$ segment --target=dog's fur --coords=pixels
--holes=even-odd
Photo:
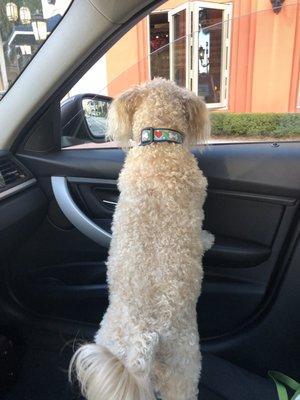
[[[88,400],[154,400],[156,392],[164,400],[197,400],[201,361],[196,310],[196,303],[201,290],[203,252],[212,245],[213,235],[201,231],[203,218],[202,206],[206,196],[207,181],[198,167],[196,159],[188,150],[189,145],[205,141],[209,133],[209,120],[206,107],[199,97],[171,82],[161,79],[155,79],[149,83],[134,87],[121,95],[112,103],[109,113],[109,135],[127,147],[130,140],[139,142],[142,129],[146,127],[169,128],[184,133],[184,145],[169,143],[152,144],[144,146],[133,146],[128,152],[124,166],[119,178],[120,195],[113,221],[113,233],[107,265],[110,304],[95,338],[95,343],[82,346],[73,357],[70,370],[75,369],[83,393]]]

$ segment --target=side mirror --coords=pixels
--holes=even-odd
[[[104,96],[93,94],[79,94],[66,100],[61,103],[61,117],[62,139],[62,147],[78,145],[88,142],[105,142],[105,137],[107,126],[107,116],[108,108],[112,101],[111,97]]]

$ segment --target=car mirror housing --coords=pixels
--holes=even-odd
[[[107,127],[107,115],[109,106],[112,101],[111,97],[88,93],[89,94],[79,94],[71,97],[65,100],[61,103],[61,119],[62,141],[62,147],[82,144],[88,142],[93,142],[100,143],[105,142],[105,139]]]

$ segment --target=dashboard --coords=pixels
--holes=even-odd
[[[0,234],[1,252],[0,259],[4,259],[16,246],[21,246],[23,241],[38,227],[45,215],[47,210],[47,200],[42,190],[38,187],[36,179],[31,172],[12,155],[8,152],[0,151]]]

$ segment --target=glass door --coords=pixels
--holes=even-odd
[[[195,1],[190,3],[186,3],[168,12],[170,35],[170,79],[174,81],[179,85],[191,89],[198,95],[204,98],[209,108],[221,108],[227,106],[229,78],[230,44],[231,26],[231,5],[202,1]]]
[[[204,98],[209,107],[226,107],[228,95],[229,61],[230,30],[231,6],[227,4],[212,3],[204,1],[197,1],[193,3],[193,47],[192,88],[195,93]]]
[[[227,4],[210,3],[205,1],[198,1],[193,4],[193,24],[194,28],[193,33],[193,91],[203,98],[210,107],[227,107],[228,89],[229,63],[230,26],[231,12],[231,6]]]
[[[179,86],[191,88],[190,72],[191,68],[191,8],[192,6],[189,2],[182,5],[168,12],[170,35],[170,79],[176,82]]]

